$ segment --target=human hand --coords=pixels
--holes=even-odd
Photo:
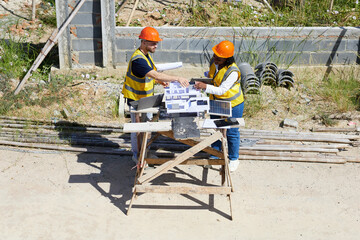
[[[196,89],[201,89],[199,90],[206,89],[207,85],[207,84],[200,81],[195,81],[195,85],[194,85]]]
[[[162,81],[156,80],[154,81],[159,84],[160,84],[164,87],[168,87],[169,86],[169,82]]]
[[[177,82],[179,82],[182,87],[188,87],[189,86],[189,82],[188,79],[182,77],[178,77]]]

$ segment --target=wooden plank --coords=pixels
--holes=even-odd
[[[188,159],[181,163],[181,165],[220,165],[224,165],[224,160],[222,159]],[[173,160],[173,158],[145,158],[145,161],[149,164],[163,164],[169,161]]]
[[[230,194],[231,192],[231,187],[213,186],[164,186],[142,185],[135,185],[135,191],[138,193],[143,193],[147,192],[156,193],[179,194]]]
[[[214,149],[211,147],[207,147],[201,150],[203,151],[210,154],[220,158],[223,158],[223,153]],[[200,142],[190,139],[183,140],[181,139],[176,139],[176,141],[183,143],[190,146],[194,146]],[[161,134],[175,140],[174,135],[173,137],[173,132],[160,132],[160,134]]]
[[[317,128],[312,128],[312,132],[360,132],[360,127],[341,128],[337,128],[323,127],[324,128],[319,127]]]
[[[313,152],[332,153],[337,153],[340,151],[337,149],[333,149],[319,148],[313,147],[315,148],[307,148],[303,146],[295,147],[297,146],[280,146],[276,147],[272,146],[267,147],[259,146],[253,146],[251,147],[241,147],[242,150],[247,150],[266,151],[286,151],[305,152]]]
[[[172,127],[171,126],[171,122],[169,121],[165,121],[167,122],[150,122],[130,123],[125,123],[124,126],[123,131],[124,133],[139,132],[158,132],[171,131]]]
[[[261,137],[266,136],[278,136],[289,137],[296,136],[311,137],[332,138],[338,138],[353,139],[357,139],[360,137],[359,135],[341,134],[324,133],[300,132],[279,131],[262,130],[248,129],[244,129],[242,128],[239,130],[241,135],[245,135]]]
[[[261,138],[262,139],[282,140],[285,141],[298,141],[315,142],[319,142],[338,143],[344,143],[349,144],[353,142],[348,139],[342,138],[331,138],[325,137],[299,136],[259,136],[242,134],[241,135],[242,138],[257,139]]]
[[[165,163],[155,169],[150,171],[145,175],[141,176],[138,180],[139,183],[143,183],[148,182],[153,179],[172,168],[186,160],[190,157],[199,152],[203,149],[210,145],[214,142],[220,139],[221,139],[222,134],[220,132],[216,132],[211,136],[207,138],[191,148],[182,153],[173,160]]]
[[[291,157],[271,156],[260,156],[244,155],[240,155],[238,160],[253,160],[272,161],[280,161],[299,162],[305,162],[324,163],[331,163],[342,164],[347,162],[347,159],[343,158],[320,158],[322,157],[315,158],[295,157]]]
[[[0,140],[0,145],[2,145],[13,146],[18,147],[37,148],[51,150],[67,151],[78,152],[94,153],[105,154],[126,155],[130,156],[133,154],[129,151],[125,151],[124,149],[105,148],[97,147],[78,147],[64,146],[60,146],[48,144],[43,144],[23,143],[11,141]]]
[[[311,148],[316,148],[335,149],[339,149],[348,148],[352,146],[348,144],[308,144],[289,144],[291,143],[285,144],[278,144],[272,143],[274,144],[264,143],[257,143],[252,146],[261,147],[277,147],[290,148],[294,147]]]
[[[246,155],[259,156],[263,156],[290,157],[310,157],[314,158],[323,157],[337,157],[340,155],[336,155],[332,153],[328,154],[327,153],[323,154],[319,154],[315,152],[287,152],[267,151],[262,151],[244,150],[240,149],[239,152],[240,155]]]

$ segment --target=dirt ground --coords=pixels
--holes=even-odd
[[[75,154],[71,153],[16,149],[0,147],[0,178],[0,239],[47,239],[221,239],[301,239],[354,240],[359,238],[360,232],[360,164],[330,164],[248,161],[242,161],[238,170],[231,175],[236,190],[232,195],[233,221],[229,220],[229,205],[226,196],[142,194],[134,203],[131,213],[127,217],[126,212],[131,196],[135,170],[129,157],[89,154]],[[201,167],[192,166],[174,169],[159,180],[167,184],[173,181],[219,183],[220,179],[216,169],[210,169],[208,173]]]

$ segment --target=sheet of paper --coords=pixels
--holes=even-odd
[[[173,63],[168,63],[160,64],[156,64],[157,71],[163,71],[170,70],[182,67],[182,62],[175,62]]]

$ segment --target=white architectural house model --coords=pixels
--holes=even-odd
[[[202,95],[201,91],[194,88],[194,84],[190,84],[187,88],[182,87],[178,82],[171,82],[168,87],[165,88],[165,95],[164,93],[165,101],[165,105],[168,113],[191,113],[208,112],[210,107],[209,98]]]

